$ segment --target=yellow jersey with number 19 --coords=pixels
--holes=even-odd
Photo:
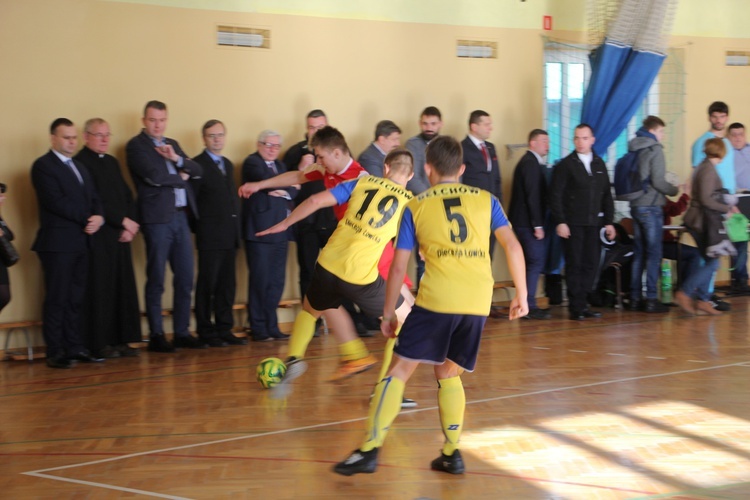
[[[404,209],[413,196],[405,187],[381,177],[368,176],[340,184],[331,190],[339,204],[348,200],[348,206],[336,229],[318,257],[318,263],[331,273],[349,283],[361,285],[373,283],[378,275],[377,264],[388,241],[395,237],[400,219]]]
[[[420,283],[416,304],[431,311],[452,314],[488,315],[491,306],[494,282],[489,251],[489,241],[494,229],[508,223],[498,202],[489,192],[473,187],[456,183],[442,183],[434,186],[419,195],[409,204],[400,231],[407,229],[411,218],[414,236],[425,261],[425,271]],[[408,247],[410,239],[399,234],[398,248]]]

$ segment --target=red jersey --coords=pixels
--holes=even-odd
[[[317,180],[323,180],[326,189],[330,189],[345,181],[352,180],[360,177],[369,175],[358,162],[352,159],[348,166],[341,171],[335,174],[331,174],[321,166],[307,170],[304,175],[307,179],[312,181]],[[337,220],[341,220],[345,213],[348,203],[334,206],[333,210]]]

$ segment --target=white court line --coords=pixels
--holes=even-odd
[[[119,491],[135,492],[143,495],[164,498],[184,500],[184,497],[171,496],[157,493],[120,487],[102,483],[91,482],[51,475],[44,473],[48,472],[69,469],[128,459],[141,456],[163,453],[230,442],[296,432],[345,424],[367,420],[367,417],[358,418],[266,432],[206,442],[135,453],[104,459],[26,472],[20,474],[67,482],[81,484]],[[592,387],[655,378],[707,371],[738,366],[750,366],[748,361],[737,363],[648,375],[556,388],[492,397],[466,402],[467,405],[498,401],[502,400]],[[437,406],[420,408],[399,412],[404,414],[408,414],[436,410]]]

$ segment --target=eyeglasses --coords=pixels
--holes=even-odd
[[[267,148],[272,149],[279,149],[281,148],[281,144],[272,143],[266,142],[260,142],[259,144]]]
[[[223,138],[225,137],[225,133],[219,133],[215,134],[207,134],[206,137],[212,140],[217,139]]]
[[[103,134],[105,133],[96,133],[86,132],[86,134],[94,137],[98,139],[110,138],[114,135],[110,133]]]

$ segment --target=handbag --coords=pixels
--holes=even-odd
[[[0,238],[0,261],[7,267],[13,266],[20,258],[18,252],[8,238],[8,229],[6,224],[0,220],[0,225],[3,230],[3,234]]]
[[[734,213],[726,222],[726,228],[729,239],[733,242],[744,242],[748,241],[748,218],[744,215],[740,213]]]

